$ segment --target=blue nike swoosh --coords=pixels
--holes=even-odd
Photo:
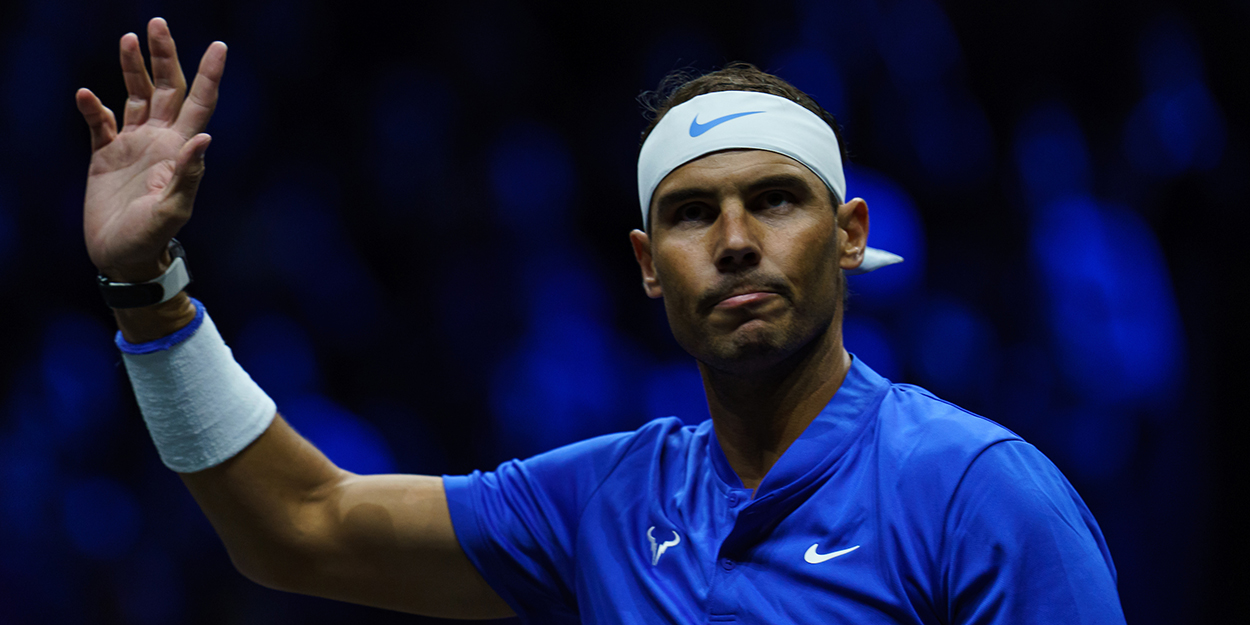
[[[698,123],[697,116],[692,121],[689,130],[690,137],[698,137],[714,127],[730,120],[745,116],[765,112],[763,111],[752,111],[750,112],[743,112],[726,115],[715,119],[703,124]]]

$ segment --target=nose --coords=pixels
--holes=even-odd
[[[718,223],[719,235],[717,240],[718,248],[716,252],[716,267],[723,272],[733,272],[756,266],[760,263],[761,252],[756,229],[758,224],[741,205],[723,207]]]

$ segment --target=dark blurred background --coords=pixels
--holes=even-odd
[[[692,424],[707,418],[697,370],[669,335],[661,303],[645,299],[626,234],[639,224],[634,166],[643,118],[635,98],[675,68],[709,70],[734,60],[755,62],[812,94],[841,120],[852,155],[848,191],[870,203],[873,244],[903,254],[907,263],[854,279],[845,337],[850,349],[888,378],[919,385],[1017,431],[1051,458],[1076,486],[1101,524],[1117,565],[1124,609],[1131,624],[1245,622],[1248,569],[1244,420],[1246,260],[1250,2],[948,1],[531,3],[209,2],[6,0],[0,7],[0,315],[6,335],[0,367],[0,623],[317,623],[356,619],[379,623],[435,621],[266,590],[241,578],[178,478],[160,464],[137,411],[82,241],[80,214],[90,142],[72,95],[86,85],[120,114],[125,95],[117,60],[117,39],[157,14],[168,18],[189,76],[212,39],[231,46],[196,215],[181,234],[197,282],[189,290],[206,304],[237,356],[293,424],[343,467],[359,472],[463,473],[674,413]]]

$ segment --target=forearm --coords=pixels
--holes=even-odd
[[[139,404],[163,460],[182,477],[221,536],[235,562],[247,576],[264,578],[273,550],[289,550],[309,533],[306,508],[315,493],[341,473],[329,460],[278,417],[273,403],[239,367],[217,335],[206,313],[199,326],[189,328],[201,311],[183,291],[165,303],[147,307],[113,310],[126,345],[126,363]],[[246,401],[229,401],[243,396]]]
[[[192,326],[181,321],[177,308],[132,319],[143,337],[166,336],[153,344],[125,345],[127,367],[145,418],[164,462],[180,474],[218,533],[237,568],[249,579],[273,588],[424,614],[448,616],[504,615],[508,609],[482,580],[460,549],[453,530],[440,477],[398,475],[358,476],[340,469],[280,418],[273,403],[234,361],[209,317],[192,301]]]

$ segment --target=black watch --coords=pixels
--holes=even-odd
[[[185,288],[192,280],[187,264],[184,249],[176,239],[171,239],[168,248],[172,261],[170,267],[158,278],[143,283],[122,283],[114,282],[102,275],[97,276],[99,288],[108,306],[115,309],[136,308],[150,306],[168,301]]]

